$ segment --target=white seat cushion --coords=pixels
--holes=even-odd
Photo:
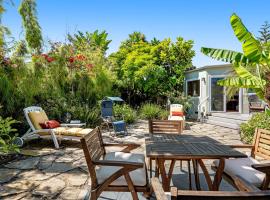
[[[138,154],[119,152],[111,152],[107,154],[106,153],[104,160],[108,160],[123,161],[130,162],[145,163],[145,158],[143,154]],[[96,170],[97,179],[99,184],[103,183],[110,176],[120,169],[122,167],[108,166],[101,166],[100,168]],[[146,181],[146,171],[145,166],[142,168],[140,168],[129,173],[133,183],[133,185],[138,186],[145,186],[147,182]],[[127,185],[126,181],[124,177],[125,176],[121,176],[112,183],[111,185]]]
[[[259,162],[251,157],[246,158],[228,159],[225,160],[225,165],[224,172],[225,172],[230,175],[230,174],[239,176],[250,183],[256,186],[256,187],[260,187],[265,177],[265,174],[251,167],[252,164],[259,164]],[[215,160],[214,163],[215,166],[218,166],[219,162],[219,160]]]
[[[168,120],[172,120],[179,121],[177,120],[182,121],[184,120],[183,117],[179,116],[170,116],[169,115]]]

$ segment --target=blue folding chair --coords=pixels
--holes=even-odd
[[[110,124],[112,124],[115,135],[127,135],[126,123],[123,121],[125,120],[115,121],[113,113],[113,106],[114,100],[117,98],[113,97],[109,97],[106,99],[101,101],[101,115],[103,122],[107,127],[110,133]],[[115,101],[124,101],[118,97],[119,98]],[[121,100],[118,100],[119,99]]]

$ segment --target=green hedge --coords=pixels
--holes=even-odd
[[[150,119],[167,119],[169,114],[169,112],[161,107],[161,106],[154,104],[146,103],[148,104],[144,104],[140,109],[140,117],[143,119],[149,120]]]
[[[126,104],[123,105],[114,105],[114,115],[115,115],[117,119],[124,119],[126,123],[130,124],[135,122],[137,117],[136,113],[137,112],[128,105]]]
[[[254,133],[256,128],[261,128],[265,129],[270,130],[270,116],[269,116],[265,113],[257,113],[253,115],[252,118],[245,123],[243,123],[240,125],[241,133],[241,139],[245,142],[250,144],[250,142],[251,144],[253,139]]]

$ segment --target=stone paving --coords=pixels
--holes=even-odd
[[[40,199],[60,199],[64,200],[71,199],[88,199],[88,192],[91,181],[88,174],[87,168],[82,149],[80,147],[80,143],[76,141],[63,141],[59,150],[54,149],[53,143],[49,140],[42,140],[35,140],[28,143],[22,151],[24,155],[9,163],[0,166],[0,199],[10,199],[14,200],[25,199],[29,200]],[[241,144],[240,137],[237,131],[212,125],[199,123],[189,122],[186,129],[183,134],[206,135],[226,144]],[[107,133],[103,133],[104,141],[117,142],[134,142],[142,145],[141,147],[133,151],[143,153],[145,148],[144,141],[144,134],[148,132],[148,125],[146,121],[141,120],[136,123],[128,127],[129,136],[121,138],[112,137]],[[184,166],[181,171],[178,164],[175,168],[172,180],[172,184],[182,189],[188,189],[188,180],[186,167],[184,161]],[[112,199],[123,200],[132,199],[129,193],[103,192],[100,198],[104,200]],[[221,190],[233,190],[233,188],[226,182],[222,180]],[[211,160],[205,163],[210,173],[213,177],[213,173],[210,169]],[[206,184],[202,175],[201,184],[203,189],[207,190]],[[138,194],[140,199],[145,199],[142,194]],[[108,149],[110,151],[117,149]],[[193,185],[194,188],[194,180]]]

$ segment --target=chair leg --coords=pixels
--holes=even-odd
[[[183,167],[182,160],[180,160],[180,169],[182,172]]]
[[[147,164],[149,164],[150,178],[151,180],[152,176],[152,160],[153,159],[149,158],[149,163]]]
[[[91,193],[90,200],[97,200],[98,198],[95,191],[91,191]]]
[[[52,130],[51,132],[51,136],[54,143],[56,149],[59,149],[59,146],[56,135],[55,134]]]
[[[188,169],[189,183],[189,190],[192,190],[192,185],[191,172],[190,160],[186,161],[188,162]]]
[[[127,173],[124,175],[128,186],[129,190],[131,193],[133,200],[139,200],[138,195],[135,189],[132,181],[128,173]]]

